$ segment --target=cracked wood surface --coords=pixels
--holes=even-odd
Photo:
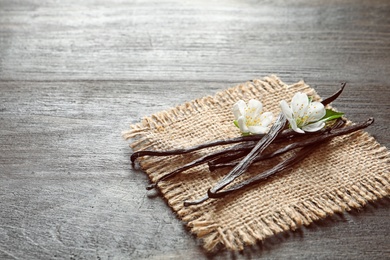
[[[253,258],[280,259],[290,258],[307,259],[385,259],[389,257],[389,200],[385,199],[369,204],[362,209],[333,216],[293,232],[284,233],[237,254],[222,251],[206,255],[195,237],[190,234],[158,195],[144,190],[149,181],[145,175],[131,168],[129,160],[130,150],[120,133],[145,116],[215,92],[248,80],[276,73],[287,84],[303,79],[322,96],[327,96],[335,91],[341,81],[348,81],[348,87],[333,105],[353,121],[362,121],[373,115],[376,123],[367,129],[383,145],[389,147],[390,103],[390,4],[387,0],[369,1],[282,1],[143,1],[10,1],[0,0],[0,259],[224,259],[228,258],[245,259]]]

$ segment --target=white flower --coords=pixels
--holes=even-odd
[[[298,92],[294,96],[291,101],[291,105],[289,106],[286,101],[282,100],[280,104],[282,111],[289,122],[292,129],[299,133],[310,132],[314,132],[319,130],[325,126],[325,122],[321,119],[325,116],[326,112],[325,108],[323,104],[319,102],[311,102],[308,97],[305,93]]]
[[[233,113],[235,118],[235,122],[238,127],[243,134],[262,134],[266,133],[269,129],[268,125],[272,122],[273,118],[273,113],[269,112],[262,113],[262,103],[257,100],[252,99],[248,102],[248,106],[243,100],[240,100],[234,104],[233,109]]]

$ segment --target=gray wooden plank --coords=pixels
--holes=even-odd
[[[76,2],[56,5],[29,0],[31,7],[26,10],[26,6],[11,2],[6,2],[0,12],[4,48],[1,48],[2,66],[2,79],[17,80],[123,79],[128,80],[165,80],[173,78],[183,80],[232,80],[241,81],[275,72],[282,76],[294,75],[299,78],[362,81],[362,73],[367,81],[376,82],[386,80],[390,62],[388,38],[389,26],[388,5],[386,1],[370,2],[362,1],[352,4],[346,1],[335,4],[316,1],[293,5],[285,1],[250,3],[230,2],[226,4],[211,4],[202,2],[189,4],[160,1],[149,3],[120,2],[80,3]]]

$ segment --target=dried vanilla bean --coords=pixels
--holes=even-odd
[[[300,151],[286,160],[278,164],[274,167],[254,177],[237,184],[230,188],[226,190],[222,191],[214,191],[211,189],[208,190],[207,196],[210,198],[220,198],[225,196],[235,191],[237,191],[258,183],[266,179],[272,175],[274,175],[296,164],[304,159],[316,149],[319,147],[317,146],[308,146],[307,147],[303,147]]]
[[[245,136],[234,138],[223,140],[218,140],[206,143],[191,147],[187,148],[170,150],[164,151],[148,151],[150,150],[139,151],[132,154],[130,158],[132,163],[138,158],[144,156],[148,155],[151,156],[161,156],[178,155],[188,153],[206,148],[214,147],[215,146],[231,144],[243,142],[247,142],[256,141],[260,140],[263,136],[264,135],[254,135],[252,136]]]
[[[314,143],[306,142],[305,146],[298,152],[294,155],[270,169],[253,177],[235,185],[223,191],[217,191],[209,189],[207,194],[207,198],[219,198],[234,192],[256,184],[266,179],[271,176],[276,174],[294,165],[299,162],[305,158],[317,148],[320,146],[312,144]],[[374,122],[374,118],[370,118],[364,122],[350,126],[339,128],[332,130],[328,133],[323,135],[316,139],[316,143],[323,143],[329,141],[332,137],[348,134],[366,128]],[[202,203],[207,199],[202,200],[197,201],[198,203],[191,202],[184,205],[192,205]]]
[[[220,150],[207,155],[201,157],[191,162],[184,165],[184,166],[180,167],[158,179],[155,183],[149,185],[146,189],[149,190],[155,188],[160,181],[163,181],[168,179],[184,171],[207,162],[219,156],[224,155],[231,156],[229,155],[240,154],[246,154],[251,150],[251,146],[249,146],[249,148],[244,145],[240,144],[233,147],[229,151],[225,150]]]
[[[237,143],[249,143],[248,147],[250,145],[254,146],[253,142],[261,140],[265,134],[256,134],[258,135],[243,136],[229,139],[212,141],[195,146],[187,148],[177,149],[172,150],[160,151],[145,150],[134,152],[130,157],[132,163],[134,164],[135,160],[140,157],[145,156],[164,156],[185,154],[199,150],[212,147],[225,145]],[[293,137],[303,135],[296,132],[291,129],[285,129],[276,137],[275,142],[282,142]],[[305,135],[317,135],[322,133],[320,132],[310,132]]]
[[[235,167],[220,181],[213,187],[211,188],[211,192],[217,192],[229,184],[233,181],[238,177],[242,175],[253,162],[258,155],[262,153],[283,129],[286,124],[286,119],[283,113],[280,113],[276,121],[273,125],[269,131],[256,145],[244,159]],[[194,202],[188,201],[184,202],[185,206],[197,204],[200,200],[202,202],[208,199],[208,194],[206,196]]]
[[[265,154],[260,156],[256,158],[254,162],[258,162],[262,160],[269,159],[292,150],[297,148],[315,144],[334,137],[337,136],[347,134],[351,132],[359,130],[360,128],[355,126],[351,127],[353,129],[348,128],[344,128],[339,131],[332,131],[344,126],[346,122],[341,119],[339,119],[330,127],[323,130],[320,136],[311,136],[304,140],[299,140],[277,150],[271,153]],[[230,156],[225,159],[220,158],[213,160],[208,163],[210,172],[216,170],[214,169],[225,167],[233,167],[237,165],[239,161],[237,159],[241,158],[237,156]],[[368,126],[362,126],[363,128]],[[359,128],[356,130],[354,129]]]
[[[239,160],[242,160],[244,156],[246,156],[248,152],[240,154],[224,155],[209,161],[208,164],[209,171],[212,172],[216,169],[230,166],[234,166],[238,164]]]
[[[338,98],[343,91],[347,83],[345,82],[343,83],[341,83],[341,87],[340,90],[339,90],[331,96],[327,98],[320,102],[325,106],[329,104]]]
[[[217,191],[221,189],[230,183],[235,179],[241,175],[252,163],[258,155],[262,153],[272,142],[281,131],[282,131],[286,124],[286,119],[283,113],[280,113],[278,118],[269,131],[256,145],[246,157],[228,174],[218,183],[212,188],[212,191]]]

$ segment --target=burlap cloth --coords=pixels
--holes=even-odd
[[[390,190],[389,179],[390,153],[385,147],[381,147],[368,133],[361,131],[349,135],[335,138],[329,143],[323,145],[301,163],[256,186],[220,199],[211,199],[201,205],[184,207],[182,201],[199,199],[211,187],[227,173],[230,169],[221,169],[210,173],[206,164],[184,172],[173,178],[159,184],[159,189],[169,205],[197,236],[203,239],[205,250],[213,250],[218,244],[232,250],[241,250],[244,246],[253,244],[277,233],[294,229],[338,212],[361,207],[368,202],[388,195]],[[130,146],[135,151],[147,149],[154,150],[165,150],[188,147],[213,140],[230,138],[240,136],[239,130],[233,124],[232,105],[240,99],[247,100],[254,98],[261,100],[265,111],[273,111],[275,116],[280,112],[279,101],[283,99],[289,102],[296,92],[301,91],[319,98],[315,91],[302,81],[289,86],[280,81],[275,75],[259,80],[254,80],[226,90],[215,95],[198,99],[143,119],[141,123],[131,125],[131,129],[123,134],[126,139],[132,139]],[[220,147],[198,151],[190,154],[165,157],[144,157],[139,159],[140,165],[152,181],[173,170]],[[281,157],[253,165],[240,180],[250,177],[279,162]]]

